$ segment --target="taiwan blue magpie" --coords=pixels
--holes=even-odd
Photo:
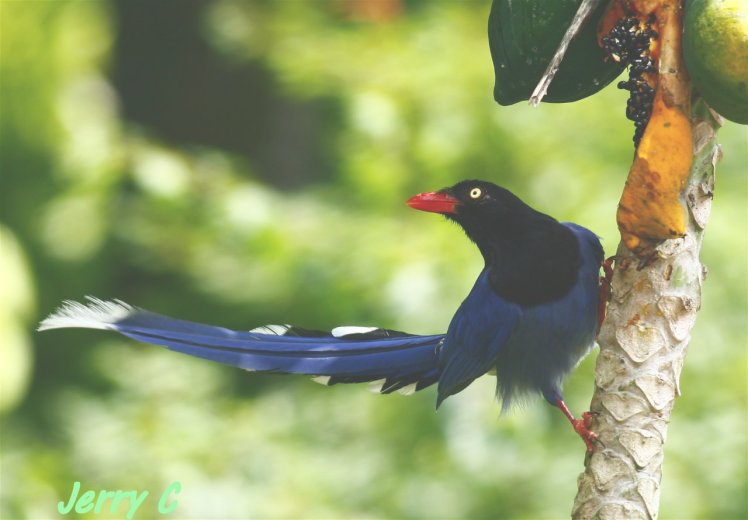
[[[418,391],[437,384],[437,408],[444,399],[463,390],[478,377],[490,372],[497,376],[497,392],[504,412],[516,398],[537,392],[563,411],[591,452],[596,436],[589,428],[589,414],[576,420],[564,403],[561,388],[563,379],[592,348],[599,325],[601,303],[599,270],[604,257],[599,238],[588,229],[572,223],[562,223],[533,209],[507,190],[489,182],[470,179],[436,192],[422,193],[406,201],[414,209],[442,214],[459,225],[480,251],[486,263],[469,294],[457,310],[445,334],[417,335],[391,330],[366,327],[340,327],[326,333],[287,325],[268,325],[245,332],[175,319],[134,307],[118,300],[104,301],[91,297],[87,305],[69,301],[40,324],[39,330],[74,327],[113,330],[138,341],[161,345],[175,351],[253,371],[311,375],[324,384],[379,382],[381,393]]]

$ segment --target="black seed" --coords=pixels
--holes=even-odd
[[[654,89],[643,77],[644,73],[655,72],[656,68],[650,56],[649,49],[652,40],[658,38],[658,33],[651,27],[657,20],[653,14],[643,23],[633,16],[621,19],[602,40],[603,48],[613,60],[625,63],[629,66],[629,80],[618,82],[617,88],[631,92],[626,105],[626,117],[634,122],[635,130],[633,140],[637,147],[649,119],[654,99]]]

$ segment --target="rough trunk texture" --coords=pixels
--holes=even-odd
[[[641,260],[620,244],[612,285],[612,295],[607,316],[599,337],[600,351],[596,367],[596,386],[590,409],[594,414],[593,427],[602,443],[586,461],[586,468],[577,481],[579,487],[572,513],[573,519],[655,519],[658,515],[663,458],[668,425],[675,398],[680,394],[679,379],[694,322],[701,303],[701,287],[707,273],[699,258],[702,238],[710,213],[716,165],[722,154],[715,138],[721,120],[699,100],[693,107],[693,138],[695,155],[685,193],[689,214],[686,237],[663,242],[647,264],[640,268]]]

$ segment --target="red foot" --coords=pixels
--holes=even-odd
[[[606,315],[607,305],[611,295],[611,283],[613,275],[613,270],[612,265],[615,260],[615,255],[605,260],[601,265],[604,274],[600,278],[600,284],[598,310],[598,324],[596,336],[599,335],[601,327]]]
[[[598,435],[591,430],[591,416],[590,412],[584,412],[581,419],[570,420],[574,429],[584,442],[587,448],[587,453],[591,454],[593,452],[595,444],[598,440]]]
[[[588,412],[584,412],[581,419],[576,419],[571,413],[563,401],[560,398],[555,404],[564,414],[570,422],[577,433],[582,439],[586,446],[588,455],[594,451],[595,443],[599,442],[598,436],[591,429],[591,425],[592,413]]]

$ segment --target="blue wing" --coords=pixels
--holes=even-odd
[[[449,396],[461,391],[474,380],[495,367],[497,357],[501,349],[516,328],[522,314],[520,307],[501,298],[490,287],[487,270],[484,268],[467,298],[463,302],[452,320],[439,353],[439,364],[441,372],[439,376],[437,407]]]

